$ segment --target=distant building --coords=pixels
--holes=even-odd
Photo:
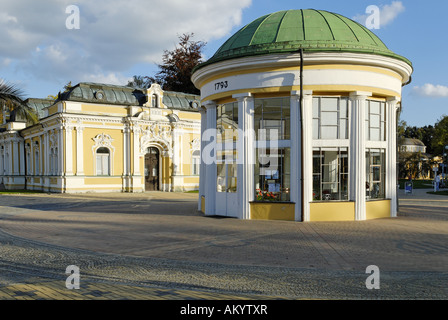
[[[401,144],[400,147],[400,151],[402,152],[417,153],[419,152],[423,154],[426,154],[426,150],[427,148],[424,143],[420,140],[417,139],[405,138]]]
[[[411,173],[411,178],[416,179],[429,179],[433,176],[432,163],[434,163],[433,156],[427,153],[426,154],[427,148],[421,140],[413,138],[405,138],[401,143],[399,147],[400,150],[399,155],[399,159],[401,168],[400,173],[400,178],[406,179],[409,178],[409,174]],[[414,166],[413,170],[410,166]]]
[[[404,179],[408,179],[410,174],[412,179],[430,179],[434,177],[433,167],[438,165],[438,159],[430,154],[426,153],[426,147],[424,143],[418,139],[408,138],[404,138],[400,145],[399,159],[401,168],[400,173],[400,178]]]
[[[7,189],[24,189],[63,193],[92,192],[141,192],[150,190],[171,191],[197,190],[199,186],[200,148],[200,115],[197,108],[200,97],[189,94],[163,91],[156,83],[148,89],[136,89],[127,87],[93,83],[80,83],[67,92],[59,95],[56,101],[44,99],[30,99],[26,102],[39,113],[39,122],[34,125],[28,125],[24,122],[10,121],[8,113],[0,115],[0,184]]]

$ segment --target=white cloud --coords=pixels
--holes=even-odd
[[[393,1],[392,4],[388,5],[384,5],[381,9],[381,24],[383,25],[387,25],[393,22],[399,14],[405,11],[405,8],[401,1]]]
[[[74,4],[72,0],[48,0],[44,1],[26,0],[2,0],[2,11],[0,15],[0,55],[0,72],[5,61],[14,62],[19,71],[38,79],[63,83],[84,81],[88,79],[110,81],[115,83],[126,79],[123,74],[137,64],[149,64],[160,63],[164,50],[171,50],[178,42],[178,37],[184,33],[194,32],[196,40],[209,41],[226,36],[233,28],[241,23],[242,10],[251,5],[252,0],[132,0],[128,1],[118,0],[77,0],[76,4],[80,10],[80,29],[66,29],[66,19],[70,16],[65,11],[68,5]]]
[[[380,28],[391,24],[398,16],[400,14],[405,11],[405,7],[401,1],[393,1],[391,4],[387,5],[383,5],[379,7],[380,11]],[[370,14],[369,15],[365,14],[359,14],[352,18],[354,20],[364,25],[366,24],[367,18],[368,18]]]
[[[123,75],[111,72],[107,74],[87,74],[81,77],[80,81],[84,82],[88,82],[103,83],[115,85],[122,85],[127,84],[129,80],[130,82],[133,78],[123,76]]]
[[[426,97],[448,97],[448,86],[429,84],[429,83],[422,86],[416,86],[412,89],[415,94]]]

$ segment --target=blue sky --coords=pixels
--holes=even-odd
[[[0,15],[0,77],[21,87],[28,97],[44,98],[51,94],[56,94],[70,80],[73,84],[84,81],[118,84],[125,84],[134,75],[154,75],[164,50],[174,48],[178,35],[194,31],[196,40],[206,41],[205,56],[210,57],[226,39],[246,24],[265,14],[288,9],[319,9],[335,12],[354,19],[364,14],[369,4],[380,7],[383,21],[379,30],[373,30],[391,50],[410,59],[414,67],[413,82],[403,89],[403,110],[402,117],[408,124],[417,126],[434,125],[443,115],[448,114],[448,65],[445,58],[448,45],[446,32],[445,16],[448,11],[448,2],[431,0],[426,1],[362,0],[336,1],[324,0],[302,1],[279,0],[275,1],[263,0],[101,0],[94,1],[76,0],[2,0],[2,11]],[[65,11],[69,5],[76,5],[80,10],[80,29],[68,29],[65,25],[71,13]]]

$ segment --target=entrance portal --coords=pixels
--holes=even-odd
[[[145,156],[145,191],[159,191],[159,163],[160,159],[159,156],[159,149],[152,147],[148,148],[148,152]]]

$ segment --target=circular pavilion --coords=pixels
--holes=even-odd
[[[397,216],[397,148],[396,141],[397,111],[401,106],[402,87],[410,82],[413,69],[409,60],[389,50],[375,34],[363,26],[341,15],[325,11],[308,9],[280,11],[259,18],[245,26],[226,41],[211,59],[200,65],[193,71],[192,82],[201,90],[202,110],[202,162],[201,166],[199,207],[207,215],[229,216],[244,219],[262,219],[304,221],[350,221]]]

